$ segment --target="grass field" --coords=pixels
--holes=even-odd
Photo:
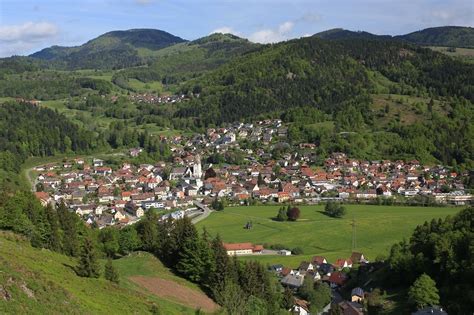
[[[0,314],[141,314],[150,313],[153,304],[157,306],[161,314],[194,314],[194,308],[187,307],[170,299],[161,298],[138,286],[134,286],[128,281],[128,277],[136,275],[143,275],[166,278],[174,281],[177,277],[171,274],[157,259],[150,255],[131,256],[114,261],[121,275],[121,281],[119,285],[115,285],[101,277],[97,279],[81,278],[76,275],[72,268],[78,263],[75,259],[47,250],[36,249],[31,247],[28,242],[13,234],[0,231],[0,298]],[[8,292],[9,298],[5,299],[5,292]],[[180,279],[181,284],[186,280]]]
[[[299,246],[304,250],[304,254],[300,256],[283,257],[279,256],[251,256],[244,259],[254,259],[267,263],[282,263],[289,266],[296,267],[299,262],[314,255],[323,255],[333,262],[336,258],[347,258],[351,255],[352,233],[352,219],[356,224],[356,250],[364,253],[368,258],[374,260],[378,254],[387,254],[391,246],[405,237],[409,237],[415,227],[427,220],[443,217],[457,213],[460,208],[434,207],[413,207],[358,205],[346,205],[347,215],[341,219],[330,218],[320,212],[325,206],[318,205],[314,206],[300,206],[301,216],[297,222],[278,222],[271,219],[276,216],[279,206],[228,207],[224,211],[212,213],[209,217],[198,224],[199,229],[205,227],[212,235],[219,233],[225,242],[246,242],[276,244],[283,244],[289,249]],[[249,221],[253,221],[253,228],[249,230],[244,229],[244,224]]]
[[[450,51],[448,51],[448,47],[432,46],[428,47],[435,51],[436,51],[440,52],[449,56],[456,57],[468,62],[474,63],[474,48],[456,48],[454,52]]]

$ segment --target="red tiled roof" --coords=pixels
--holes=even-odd
[[[242,250],[246,250],[250,249],[253,251],[259,251],[263,250],[263,246],[261,245],[254,245],[251,243],[224,243],[223,245],[226,250],[229,251]]]
[[[338,285],[342,285],[346,282],[347,278],[345,274],[342,272],[335,272],[330,275],[329,280],[332,283],[334,283]]]

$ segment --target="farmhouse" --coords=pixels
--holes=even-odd
[[[251,243],[223,243],[225,249],[226,249],[227,253],[229,256],[240,255],[248,255],[256,253],[261,253],[263,249],[263,245],[254,245]]]

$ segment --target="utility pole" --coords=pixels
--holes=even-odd
[[[354,217],[353,216],[352,223],[352,243],[351,248],[353,252],[355,250],[357,246],[356,239],[356,222]]]

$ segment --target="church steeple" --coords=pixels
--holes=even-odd
[[[194,159],[193,172],[193,177],[197,178],[201,178],[202,177],[202,173],[201,158],[199,154],[196,154]]]

